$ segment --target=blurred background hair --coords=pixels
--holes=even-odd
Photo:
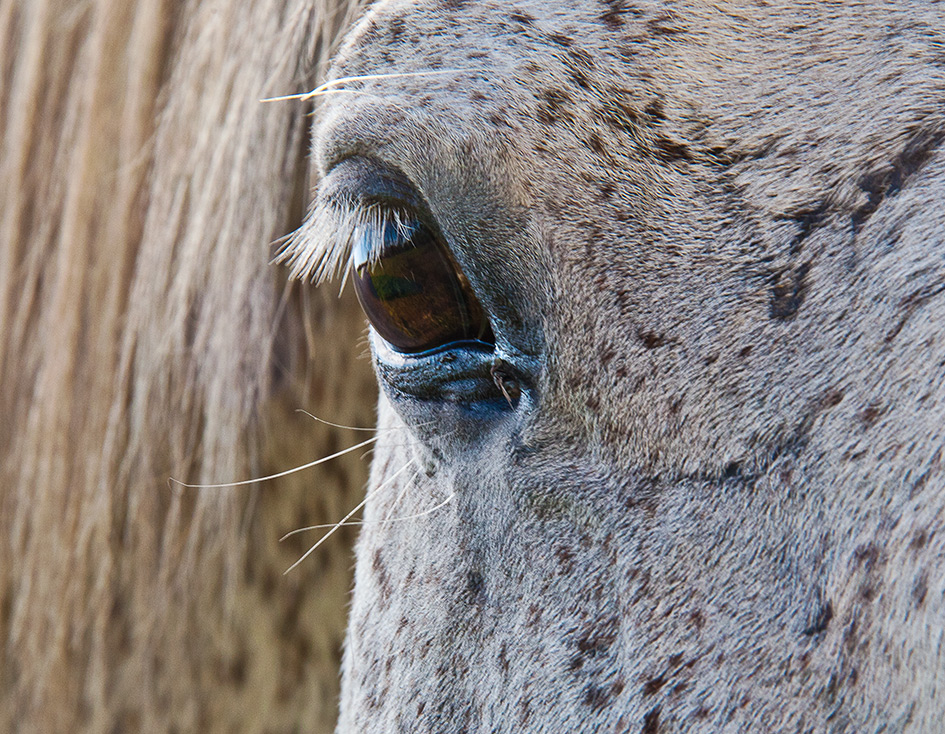
[[[362,440],[363,435],[324,426],[295,411],[301,407],[336,423],[373,425],[375,382],[358,339],[363,320],[353,300],[286,283],[284,271],[269,265],[274,242],[300,225],[311,183],[307,160],[310,109],[300,102],[260,103],[260,98],[307,90],[317,84],[339,34],[359,11],[356,3],[318,0],[0,0],[0,602],[0,732],[331,731],[335,717],[340,651],[350,579],[352,530],[343,531],[287,577],[281,574],[319,535],[309,533],[278,543],[280,535],[301,526],[338,520],[357,502],[367,473],[361,451],[307,472],[249,487],[195,490],[169,486],[168,477],[202,483],[240,480],[290,468]]]

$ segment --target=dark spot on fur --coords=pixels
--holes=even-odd
[[[934,297],[939,295],[945,291],[945,283],[928,284],[912,293],[902,299],[896,307],[903,312],[898,322],[887,334],[884,339],[886,343],[890,342],[901,332],[905,325],[914,313],[922,306]]]
[[[603,0],[603,3],[608,9],[600,15],[601,20],[611,29],[616,29],[622,26],[624,23],[623,15],[629,11],[626,0]]]
[[[925,530],[918,530],[915,534],[910,544],[910,548],[914,550],[920,550],[928,543],[928,536]]]
[[[597,134],[593,133],[587,138],[587,147],[594,153],[599,156],[605,155],[606,151],[602,139]]]
[[[591,658],[599,657],[605,655],[616,639],[618,627],[618,617],[598,618],[586,625],[581,636],[576,640],[576,646],[582,655]]]
[[[691,613],[689,618],[693,626],[698,630],[702,630],[705,624],[705,620],[704,616],[702,612],[697,610]]]
[[[590,79],[584,72],[576,70],[572,70],[569,76],[570,81],[576,86],[582,89],[588,89],[591,85]]]
[[[657,97],[650,101],[644,108],[644,112],[652,121],[662,121],[666,119],[664,104],[663,99]]]
[[[401,17],[394,17],[389,24],[389,32],[392,43],[400,41],[403,36],[406,27],[405,20]]]
[[[842,403],[844,392],[837,388],[830,388],[824,392],[819,402],[818,409],[821,410],[834,407]]]
[[[616,355],[616,350],[612,344],[607,343],[600,348],[599,353],[600,365],[605,366],[613,360]]]
[[[877,402],[872,402],[857,414],[857,418],[865,428],[869,428],[874,425],[883,412],[881,405]]]
[[[573,567],[573,563],[574,553],[568,548],[564,546],[558,546],[555,551],[555,555],[560,565],[568,570]]]
[[[821,606],[808,626],[803,631],[804,636],[812,636],[820,634],[826,631],[830,622],[833,617],[833,610],[830,601]]]
[[[668,664],[670,668],[675,668],[679,667],[682,662],[683,658],[683,653],[677,653],[672,655],[668,659]]]
[[[663,346],[666,342],[665,335],[640,330],[636,333],[647,349],[654,349]]]
[[[659,730],[660,714],[660,707],[656,706],[644,716],[643,726],[641,730],[641,734],[658,734]]]
[[[703,720],[708,718],[710,714],[709,709],[704,706],[699,706],[692,714],[692,718],[699,720]]]
[[[573,47],[568,49],[566,60],[567,66],[572,73],[580,74],[585,80],[584,72],[588,72],[594,70],[594,61],[590,54],[584,49],[577,47]]]
[[[650,679],[643,685],[643,692],[644,696],[651,696],[657,693],[665,685],[666,679],[662,676]]]
[[[381,594],[381,598],[385,600],[391,596],[392,588],[391,582],[380,549],[376,549],[373,555],[372,562],[372,566]]]
[[[854,568],[861,566],[867,573],[871,571],[879,558],[879,551],[873,543],[864,543],[856,548],[853,555],[853,562]]]
[[[534,22],[535,18],[529,14],[521,11],[510,14],[510,19],[515,22],[525,25],[530,25]]]
[[[500,666],[503,672],[508,673],[510,667],[509,664],[507,648],[507,644],[503,643],[500,649],[498,658]]]
[[[562,90],[546,89],[539,94],[539,105],[536,117],[540,123],[551,125],[555,124],[560,120],[570,118],[564,109],[566,104],[570,101],[569,95]]]
[[[441,0],[443,7],[450,10],[459,10],[465,6],[468,0]]]
[[[466,586],[468,593],[474,600],[482,594],[484,590],[484,580],[482,574],[476,570],[472,570],[467,573]]]
[[[573,43],[573,39],[567,36],[562,34],[553,33],[547,35],[548,40],[565,47],[570,47]]]
[[[912,595],[916,608],[921,608],[925,600],[928,589],[928,577],[927,572],[923,570],[915,578],[912,590]]]
[[[585,689],[583,703],[595,710],[599,710],[604,708],[610,704],[613,697],[619,694],[623,689],[623,684],[620,680],[610,685],[600,686],[589,684]]]
[[[829,207],[827,202],[820,202],[815,205],[798,210],[782,219],[794,220],[798,227],[798,231],[790,244],[790,251],[792,255],[798,255],[801,251],[806,240],[825,220]]]
[[[721,168],[728,168],[747,159],[758,158],[764,157],[760,155],[750,155],[743,151],[733,150],[722,145],[714,145],[704,149],[704,152],[708,158],[708,162]],[[737,188],[730,183],[722,183],[722,190],[730,194],[734,194],[738,192]]]
[[[851,651],[855,648],[857,636],[857,621],[854,617],[845,629],[843,636],[843,641],[847,649]]]
[[[601,122],[617,132],[636,134],[641,122],[641,117],[638,111],[628,103],[621,100],[629,96],[629,92],[616,88],[610,90],[611,96],[607,101],[592,110],[593,116]]]
[[[742,473],[742,468],[740,462],[730,462],[724,469],[723,474],[723,478],[730,479],[740,478]]]
[[[806,277],[810,270],[810,262],[805,262],[795,268],[781,272],[775,275],[770,304],[770,317],[779,320],[790,320],[796,315],[802,304],[807,292]]]
[[[685,33],[686,29],[680,24],[680,19],[671,13],[667,12],[655,18],[648,20],[646,24],[647,29],[652,35],[659,36],[671,36]]]
[[[924,488],[928,481],[932,471],[930,468],[920,476],[913,484],[910,490],[910,499],[914,498],[918,492],[919,492]]]
[[[858,232],[864,223],[879,207],[885,199],[895,196],[903,187],[909,177],[913,175],[929,161],[945,137],[942,133],[930,134],[923,131],[907,144],[902,152],[878,169],[862,177],[858,184],[867,197],[867,202],[853,212],[851,219],[854,235]]]
[[[662,135],[658,135],[654,141],[655,156],[658,160],[669,163],[684,161],[690,162],[694,160],[694,157],[685,144],[671,139]]]
[[[753,345],[749,345],[742,348],[739,352],[739,357],[743,358],[747,358],[751,354],[753,350]]]

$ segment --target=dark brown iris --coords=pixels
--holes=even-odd
[[[365,262],[355,262],[354,273],[355,290],[364,311],[378,334],[396,349],[408,353],[424,352],[457,341],[477,340],[489,342],[493,339],[488,321],[471,288],[447,250],[427,227],[417,222],[408,226],[388,224],[383,234],[385,242],[379,256]]]

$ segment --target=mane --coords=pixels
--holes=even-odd
[[[322,731],[333,726],[344,604],[350,583],[349,532],[287,578],[280,575],[310,543],[276,544],[285,530],[343,516],[367,474],[355,455],[322,470],[247,490],[191,490],[169,487],[168,477],[200,483],[233,481],[284,469],[332,452],[352,437],[294,412],[303,407],[352,426],[373,424],[374,381],[368,365],[331,330],[363,328],[356,304],[285,285],[285,272],[270,266],[274,243],[300,225],[309,190],[307,101],[287,100],[263,104],[260,99],[312,88],[321,78],[335,41],[360,10],[360,0],[265,0],[257,3],[71,2],[0,0],[0,238],[0,638],[0,731],[253,730],[293,726]]]

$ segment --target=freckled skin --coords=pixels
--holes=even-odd
[[[415,462],[367,502],[367,521],[416,515],[412,520],[363,526],[345,658],[339,731],[932,732],[945,720],[943,475],[945,324],[945,23],[940,8],[914,3],[841,4],[552,2],[381,2],[370,11],[338,53],[334,76],[457,69],[455,74],[395,77],[353,85],[362,93],[328,96],[317,114],[316,157],[324,176],[344,156],[362,155],[404,173],[421,194],[495,326],[497,345],[538,365],[506,395],[476,411],[442,395],[409,395],[383,344],[373,339],[381,389],[380,426],[396,427],[377,444],[371,487]]]

